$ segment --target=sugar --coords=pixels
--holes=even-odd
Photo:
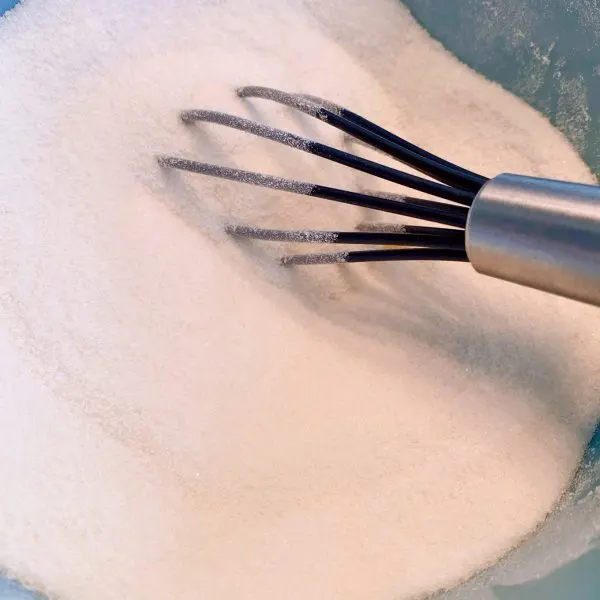
[[[480,277],[466,265],[334,265],[281,269],[273,259],[295,244],[238,242],[223,232],[228,223],[291,229],[351,229],[359,222],[394,219],[316,199],[164,170],[155,156],[167,154],[304,181],[383,193],[405,191],[280,145],[208,124],[182,125],[177,116],[181,109],[223,110],[341,147],[348,142],[326,125],[265,100],[239,100],[233,92],[239,85],[264,85],[316,95],[347,106],[431,150],[485,174],[512,171],[589,181],[592,177],[565,141],[536,113],[457,62],[427,36],[395,0],[337,1],[62,0],[28,1],[0,23],[0,131],[2,351],[0,564],[23,580],[58,597],[76,600],[157,597],[346,599],[407,598],[453,584],[496,559],[531,531],[555,504],[572,475],[598,412],[598,316],[593,309]]]

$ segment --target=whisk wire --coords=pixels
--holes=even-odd
[[[254,86],[247,86],[237,89],[238,96],[244,98],[258,98],[265,99],[289,106],[326,123],[410,166],[445,184],[472,192],[478,192],[487,179],[425,151],[355,113],[337,105],[309,96],[285,93],[277,89]]]
[[[401,201],[380,197],[278,177],[260,173],[222,166],[171,156],[159,156],[158,161],[161,166],[269,188],[343,203],[361,207],[435,222],[445,225],[464,228],[466,224],[468,212],[466,208],[428,200],[406,198]]]
[[[310,243],[360,245],[384,245],[418,247],[439,248],[449,249],[454,248],[465,248],[464,232],[457,230],[446,230],[439,228],[439,233],[401,232],[397,233],[379,232],[304,230],[290,230],[270,229],[240,225],[227,225],[225,231],[234,236],[265,241],[280,241],[302,243]]]
[[[466,190],[456,188],[398,170],[309,139],[291,133],[283,130],[265,125],[234,115],[217,111],[207,110],[186,110],[181,112],[181,119],[186,123],[201,121],[237,129],[256,136],[271,140],[375,176],[382,179],[395,183],[463,205],[470,206],[474,197],[474,193]]]
[[[369,262],[406,261],[435,261],[468,262],[468,258],[465,249],[409,248],[411,249],[377,250],[353,251],[329,253],[298,254],[285,256],[280,259],[281,264],[285,266],[292,266],[326,264]]]

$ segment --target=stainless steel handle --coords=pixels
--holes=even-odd
[[[502,174],[487,182],[477,195],[469,214],[466,232],[466,250],[473,267],[480,273],[587,303],[600,306],[600,187],[595,186],[509,174]]]

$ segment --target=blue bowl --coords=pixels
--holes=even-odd
[[[15,7],[21,0],[0,0],[0,16],[9,10]]]

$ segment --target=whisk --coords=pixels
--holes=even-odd
[[[294,254],[281,257],[281,263],[288,266],[362,262],[423,260],[468,262],[479,273],[573,299],[600,306],[600,187],[508,173],[488,178],[434,155],[338,104],[310,95],[285,92],[267,87],[250,86],[237,89],[239,98],[259,98],[288,106],[340,130],[352,138],[422,173],[424,177],[405,172],[301,136],[234,115],[211,110],[184,110],[179,115],[185,124],[204,122],[232,128],[288,146],[439,199],[435,200],[396,194],[362,193],[172,156],[158,156],[160,166],[361,207],[426,221],[437,226],[402,225],[360,226],[354,231],[288,230],[229,224],[225,230],[232,235],[256,240],[370,246],[374,249]]]

